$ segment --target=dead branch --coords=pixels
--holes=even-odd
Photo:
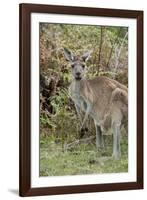
[[[77,145],[81,144],[82,143],[90,143],[94,138],[95,140],[95,136],[93,136],[86,138],[78,139],[71,143],[67,144],[64,145],[64,150],[69,150],[73,148]]]
[[[119,60],[121,52],[125,42],[126,37],[128,36],[128,32],[127,31],[122,41],[119,49],[118,50],[118,45],[115,49],[115,56],[116,60],[115,62],[115,66],[114,73],[115,71],[114,76],[113,78],[115,79],[115,74],[117,70],[119,64]]]

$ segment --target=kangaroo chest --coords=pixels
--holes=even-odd
[[[86,101],[85,100],[83,96],[75,92],[73,92],[72,95],[72,99],[76,105],[82,109],[84,111],[86,111],[87,107]]]
[[[81,95],[80,87],[80,83],[73,83],[70,88],[70,93],[71,97],[75,104],[79,107],[84,111],[86,111],[87,107],[86,101],[85,97]]]
[[[98,109],[96,109],[96,105],[98,107],[100,107],[100,104],[97,103],[99,102],[95,102],[95,104],[94,104],[87,99],[86,98],[83,94],[82,96],[81,87],[80,83],[72,83],[70,87],[70,93],[71,97],[74,102],[82,111],[86,112],[87,109],[89,105],[92,106],[90,111],[89,114],[96,122],[97,120],[97,123],[100,123],[101,119],[102,121],[103,115],[103,110],[100,108],[98,112]]]

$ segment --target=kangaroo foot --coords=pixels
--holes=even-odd
[[[85,128],[81,128],[80,133],[80,138],[81,138],[86,134],[84,133],[88,132],[88,128],[86,126]]]

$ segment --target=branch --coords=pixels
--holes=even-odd
[[[115,55],[116,59],[114,73],[115,71],[114,76],[115,76],[115,74],[117,70],[119,62],[120,55],[124,44],[126,38],[128,34],[128,33],[127,31],[122,41],[118,52],[117,51],[117,46],[115,50]],[[114,77],[112,77],[114,78],[116,77]]]
[[[73,148],[79,144],[83,143],[87,143],[88,141],[88,143],[92,141],[94,138],[95,140],[95,136],[91,136],[91,137],[80,139],[74,141],[74,142],[67,144],[64,146],[64,150],[69,150]]]

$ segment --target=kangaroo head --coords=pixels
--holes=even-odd
[[[81,57],[73,55],[68,49],[64,48],[64,53],[66,60],[70,62],[72,70],[72,74],[73,76],[76,80],[80,80],[85,76],[86,70],[86,62],[90,57],[91,52],[88,52],[82,55]]]

